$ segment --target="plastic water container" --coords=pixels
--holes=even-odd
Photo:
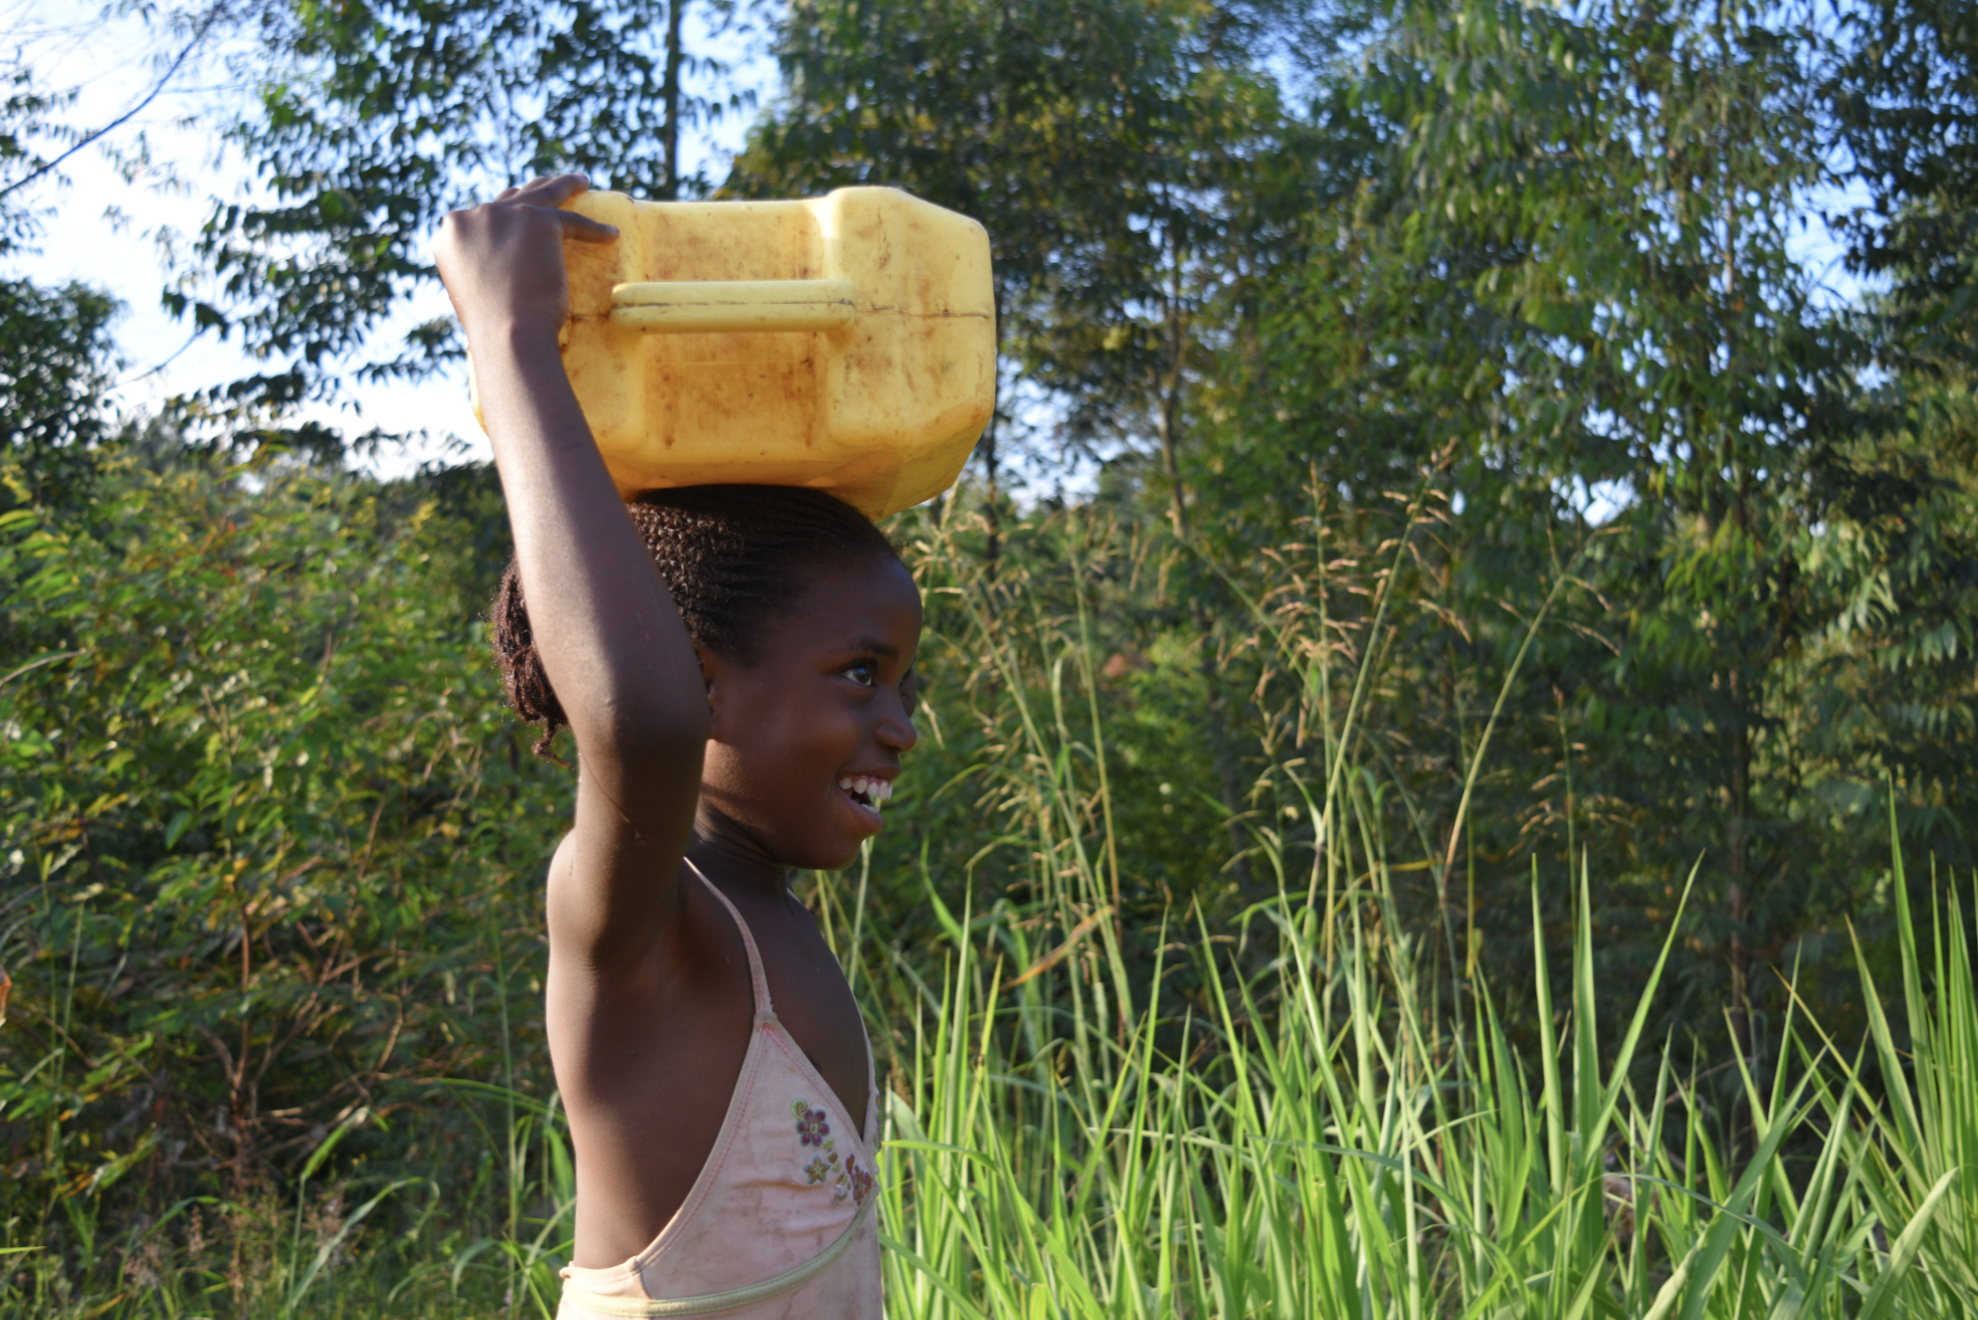
[[[611,476],[624,496],[659,487],[725,482],[815,486],[877,518],[922,502],[951,486],[992,414],[995,385],[995,333],[988,239],[981,224],[895,189],[859,186],[805,201],[646,203],[606,190],[579,194],[568,208],[620,229],[615,244],[565,243],[572,315],[562,338],[565,368]]]

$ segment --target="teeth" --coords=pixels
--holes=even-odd
[[[893,795],[893,787],[890,781],[878,778],[861,776],[848,777],[838,779],[838,786],[849,793],[859,794],[867,798],[875,805],[889,800]]]

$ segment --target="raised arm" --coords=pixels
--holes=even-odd
[[[534,643],[575,736],[580,769],[575,824],[551,868],[548,912],[553,960],[573,959],[564,968],[607,978],[629,969],[675,909],[675,875],[691,834],[710,716],[700,664],[684,625],[601,460],[562,365],[557,336],[568,313],[563,241],[612,242],[617,231],[556,207],[588,186],[582,176],[568,175],[508,190],[492,203],[447,215],[435,245],[437,264],[471,348],[479,398],[505,495]]]

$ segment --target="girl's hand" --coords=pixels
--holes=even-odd
[[[439,272],[470,344],[478,331],[557,334],[569,315],[569,300],[562,241],[614,242],[618,229],[557,207],[588,188],[588,180],[580,174],[567,174],[504,190],[495,201],[446,215],[433,249]]]

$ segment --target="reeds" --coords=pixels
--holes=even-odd
[[[1322,734],[1322,780],[1304,799],[1317,829],[1301,865],[1280,835],[1258,827],[1256,854],[1279,888],[1220,933],[1196,911],[1172,912],[1151,977],[1133,975],[1117,936],[1118,854],[1086,606],[1074,561],[1072,607],[1054,630],[976,611],[969,641],[999,680],[1016,729],[1015,786],[1033,903],[954,911],[931,875],[924,896],[944,931],[939,980],[896,951],[886,969],[892,1011],[911,1020],[888,1094],[884,1213],[889,1314],[900,1316],[1252,1317],[1811,1317],[1978,1314],[1978,1021],[1963,925],[1954,901],[1929,924],[1933,962],[1920,958],[1891,823],[1910,1058],[1876,1011],[1871,1075],[1859,1051],[1790,1016],[1770,1078],[1741,1077],[1756,1147],[1738,1165],[1673,1049],[1644,1035],[1680,913],[1630,1020],[1599,1022],[1587,862],[1582,861],[1568,1000],[1556,1005],[1534,885],[1533,952],[1540,1041],[1522,1057],[1499,1022],[1487,977],[1472,978],[1460,1007],[1438,1011],[1418,950],[1396,918],[1391,864],[1373,803],[1379,787],[1352,744],[1391,574],[1376,584],[1357,664],[1342,675],[1300,673],[1301,693],[1348,692],[1342,709],[1305,715]],[[1264,642],[1293,663],[1323,669],[1337,652],[1269,629]],[[1020,654],[1050,636],[1057,655]],[[1862,958],[1864,997],[1878,1002]]]
[[[1876,1054],[1892,1083],[1879,1095],[1847,1057],[1796,1022],[1785,1029],[1793,1060],[1765,1089],[1745,1079],[1759,1147],[1742,1167],[1728,1168],[1685,1078],[1664,1054],[1645,1093],[1628,1082],[1645,1014],[1626,1024],[1614,1061],[1604,1067],[1592,1013],[1596,955],[1583,919],[1574,945],[1573,998],[1556,1016],[1541,978],[1544,1017],[1559,1024],[1535,1060],[1509,1047],[1485,996],[1466,1032],[1435,1031],[1407,980],[1408,956],[1377,960],[1364,916],[1348,911],[1339,958],[1322,965],[1310,915],[1294,899],[1256,914],[1277,952],[1266,972],[1249,977],[1199,929],[1194,950],[1212,994],[1209,1013],[1152,998],[1115,1037],[1050,976],[1007,989],[1005,975],[1032,952],[1009,914],[951,914],[949,968],[913,1021],[912,1050],[889,1095],[885,1206],[889,1314],[904,1316],[1491,1316],[1802,1317],[1978,1314],[1972,1250],[1973,1014],[1968,951],[1956,920],[1934,923],[1941,994],[1914,985],[1913,1070],[1877,1025]]]

